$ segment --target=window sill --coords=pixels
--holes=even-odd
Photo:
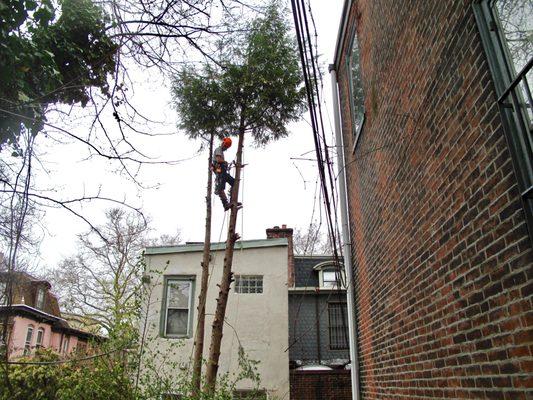
[[[167,339],[189,339],[193,338],[189,335],[187,334],[183,335],[160,335],[160,338]]]

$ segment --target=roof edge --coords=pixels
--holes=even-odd
[[[203,251],[203,244],[184,244],[186,245],[168,246],[161,246],[145,247],[145,255],[152,255],[165,254],[178,253],[201,252]],[[272,239],[263,239],[239,241],[235,243],[234,249],[236,250],[258,248],[273,247],[288,246],[288,238],[274,238]],[[211,244],[211,251],[225,250],[226,242],[215,242]]]

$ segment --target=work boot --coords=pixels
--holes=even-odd
[[[222,190],[219,194],[219,196],[221,200],[224,210],[228,211],[231,207],[231,206],[227,198],[225,193]]]
[[[224,208],[226,211],[232,208],[235,204],[236,203],[229,203],[225,205],[224,204]],[[241,202],[237,202],[236,205],[237,209],[241,209],[242,208],[242,204]]]

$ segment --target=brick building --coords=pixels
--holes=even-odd
[[[9,272],[1,271],[0,276],[0,332],[3,332],[3,324],[7,319],[7,344],[8,358],[13,359],[30,355],[36,350],[42,348],[49,348],[64,356],[76,351],[85,353],[91,351],[91,343],[105,340],[100,335],[76,328],[70,325],[67,320],[62,317],[57,298],[51,291],[51,286],[48,281],[36,278],[24,272]],[[11,299],[8,295],[8,281],[11,285]]]
[[[433,399],[456,398],[524,399],[533,397],[533,334],[532,165],[531,82],[533,9],[529,1],[450,0],[398,1],[386,0],[347,0],[341,22],[334,65],[339,93],[353,261],[360,392],[361,399]]]

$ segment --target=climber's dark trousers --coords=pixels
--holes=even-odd
[[[225,168],[221,168],[221,172],[216,174],[215,190],[215,194],[219,196],[224,207],[224,208],[228,208],[229,204],[227,197],[225,193],[225,186],[227,182],[232,187],[233,187],[235,180],[226,170]]]

